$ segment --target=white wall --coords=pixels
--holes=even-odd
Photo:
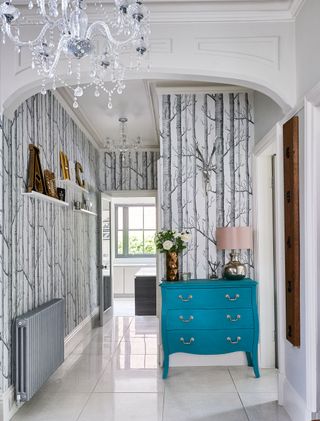
[[[273,128],[275,124],[283,118],[283,112],[280,106],[269,97],[259,92],[254,92],[254,101],[255,123],[255,143],[257,143]]]
[[[320,79],[320,56],[319,52],[320,36],[320,26],[319,22],[320,10],[320,0],[306,0],[303,7],[296,20],[296,51],[297,73],[297,93],[298,99],[303,97],[303,95],[317,84]]]
[[[197,21],[198,10],[195,10],[193,22],[184,23],[175,21],[167,10],[168,19],[152,24],[151,51],[151,72],[137,76],[151,79],[156,78],[162,78],[193,80],[227,83],[241,85],[260,90],[279,102],[285,109],[294,105],[296,101],[294,65],[295,61],[294,40],[294,23],[290,21],[269,21],[255,22],[233,21],[217,22],[214,16],[205,16],[206,22]],[[16,54],[11,42],[7,42],[1,54],[1,65],[5,71],[5,76],[0,80],[4,106],[13,112],[18,103],[39,89],[41,81],[35,72],[30,68],[30,53],[27,48],[23,48],[20,57]],[[28,32],[35,31],[37,25],[33,24],[25,25],[26,37]],[[65,69],[60,68],[60,74],[67,78]],[[85,67],[82,81],[88,80]],[[28,22],[33,22],[31,17]]]

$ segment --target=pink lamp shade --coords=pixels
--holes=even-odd
[[[252,249],[253,243],[252,227],[224,227],[216,229],[216,240],[217,248],[222,250],[225,249],[231,250],[242,249]]]

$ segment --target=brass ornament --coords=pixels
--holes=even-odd
[[[69,162],[68,159],[67,155],[60,151],[60,158],[61,174],[63,179],[66,180],[70,180]]]
[[[81,173],[83,173],[83,169],[82,165],[79,162],[75,162],[75,168],[76,182],[79,186],[84,188],[85,186],[85,181],[81,179]]]
[[[27,191],[30,192],[34,191],[39,193],[46,194],[46,187],[44,178],[41,167],[40,158],[40,153],[39,148],[32,144],[30,144],[29,147],[30,154],[29,158],[28,171],[28,180]]]

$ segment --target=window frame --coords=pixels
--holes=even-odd
[[[156,210],[156,205],[152,204],[145,204],[116,204],[115,207],[115,257],[119,259],[125,258],[155,258],[157,254],[129,254],[129,213],[128,209],[131,207],[141,207],[143,208],[152,207]],[[123,253],[121,254],[118,253],[118,234],[119,230],[123,232]],[[119,207],[123,209],[123,224],[122,229],[119,229],[118,212]],[[156,231],[156,225],[154,229],[144,229],[144,210],[143,212],[143,228],[139,229],[131,230],[132,231],[141,231],[143,234],[143,246],[144,244],[144,233],[150,231]]]

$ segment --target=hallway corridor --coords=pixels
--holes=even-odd
[[[34,398],[23,406],[13,419],[15,421],[264,421],[291,421],[284,409],[277,405],[277,376],[275,370],[262,370],[262,377],[254,380],[251,369],[240,367],[230,368],[218,367],[172,368],[168,380],[163,382],[157,360],[158,320],[154,317],[115,317],[102,328],[96,328],[84,343],[79,345]]]

